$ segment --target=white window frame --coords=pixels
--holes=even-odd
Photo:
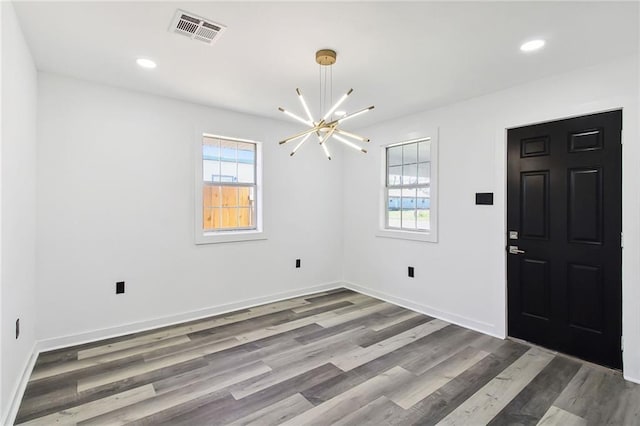
[[[436,130],[433,134],[383,145],[380,150],[381,167],[380,204],[380,213],[379,228],[376,233],[376,237],[390,238],[437,243],[438,241],[438,133]],[[431,160],[430,169],[430,228],[428,231],[416,230],[387,229],[387,148],[429,139],[431,148],[430,155]]]
[[[261,240],[268,239],[263,229],[262,164],[262,143],[257,141],[213,134],[199,131],[195,145],[195,220],[194,224],[195,238],[195,245]],[[255,211],[256,229],[251,229],[215,230],[217,231],[205,230],[203,226],[203,201],[202,197],[203,179],[203,151],[202,146],[204,137],[217,138],[233,141],[251,143],[256,145],[255,195],[256,199]]]

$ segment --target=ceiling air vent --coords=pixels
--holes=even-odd
[[[212,44],[219,38],[221,34],[226,28],[225,26],[210,21],[193,14],[186,12],[182,10],[178,10],[173,20],[170,31],[187,36],[192,39],[200,41],[208,44]]]

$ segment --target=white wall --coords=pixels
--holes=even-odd
[[[37,74],[32,57],[23,36],[11,2],[0,2],[1,16],[2,88],[0,166],[0,300],[1,306],[0,349],[0,423],[5,424],[12,400],[21,382],[22,375],[33,351],[35,340],[35,259],[36,229],[36,128]],[[14,331],[15,318],[20,318],[21,328],[20,338],[16,341]]]
[[[279,147],[276,141],[299,130],[297,126],[261,118],[103,86],[42,72],[39,77],[38,142],[38,255],[37,276],[38,338],[46,340],[44,347],[65,344],[153,325],[152,319],[193,317],[190,312],[201,310],[202,315],[219,306],[236,307],[235,302],[251,303],[252,299],[304,292],[310,287],[341,281],[342,247],[341,156],[330,162],[322,156],[316,143],[306,146],[293,157],[289,156],[290,147]],[[269,240],[226,244],[194,245],[194,146],[203,132],[264,142],[264,226]],[[126,280],[126,294],[115,295],[115,281]],[[296,257],[302,260],[302,269],[294,269]]]
[[[625,239],[623,258],[623,332],[625,340],[624,371],[626,377],[638,381],[640,377],[640,277],[640,146],[638,139],[638,60],[635,56],[612,63],[546,79],[449,106],[382,123],[360,131],[379,145],[430,135],[430,129],[439,128],[439,243],[427,243],[374,237],[380,212],[379,188],[371,182],[380,182],[381,160],[380,150],[372,148],[368,157],[345,152],[344,225],[344,275],[346,281],[393,300],[496,336],[506,336],[505,217],[506,157],[505,128],[623,107],[624,143],[623,152],[623,228]],[[475,206],[474,192],[495,192],[495,206]],[[406,267],[415,266],[416,279],[406,278]]]

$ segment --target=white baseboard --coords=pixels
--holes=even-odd
[[[640,379],[629,376],[630,375],[623,374],[623,378],[628,381],[633,383],[640,384]]]
[[[21,401],[38,356],[37,346],[37,342],[34,342],[30,355],[26,362],[22,372],[22,374],[13,391],[9,406],[5,418],[1,419],[1,425],[13,425],[15,421]]]
[[[38,353],[121,336],[128,334],[169,326],[235,311],[254,307],[260,305],[334,289],[342,287],[342,282],[333,282],[269,295],[211,307],[199,310],[117,326],[71,335],[63,336],[41,340],[37,342],[37,349]]]
[[[497,331],[494,324],[486,323],[434,308],[430,306],[418,303],[399,297],[375,290],[370,289],[351,282],[343,282],[343,287],[368,295],[422,314],[423,314],[449,322],[472,330],[498,338],[504,339],[506,336]]]

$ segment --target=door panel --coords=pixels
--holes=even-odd
[[[550,305],[549,302],[549,265],[547,261],[535,259],[521,258],[521,304],[522,314],[545,320],[549,320]]]
[[[621,143],[622,111],[609,112],[508,130],[508,183],[507,218],[508,230],[508,245],[518,247],[518,254],[507,254],[508,296],[508,326],[510,335],[611,367],[621,367],[620,339],[621,335]]]
[[[548,171],[521,172],[521,231],[522,237],[529,238],[547,238],[549,214],[548,208],[549,186]]]
[[[603,294],[602,272],[600,266],[594,266],[574,264],[568,264],[568,298],[569,326],[575,327],[598,333],[604,332],[604,310],[601,302]]]
[[[581,243],[602,244],[602,233],[603,229],[602,218],[602,171],[598,168],[588,168],[584,169],[569,169],[569,212],[568,219],[569,241],[573,243]]]

